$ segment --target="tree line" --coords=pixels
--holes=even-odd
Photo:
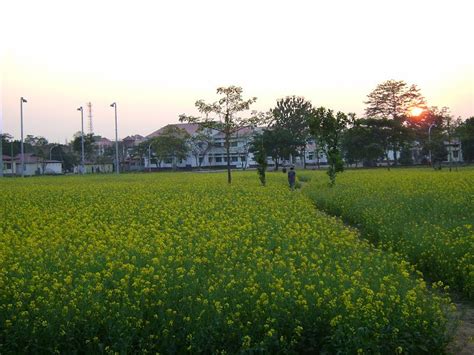
[[[474,116],[463,121],[459,118],[454,119],[447,108],[428,107],[425,99],[416,85],[409,85],[403,81],[386,80],[367,95],[365,117],[358,117],[353,113],[345,113],[322,107],[315,107],[309,100],[299,96],[290,96],[277,100],[276,105],[265,113],[249,110],[258,98],[243,99],[242,88],[235,86],[217,88],[218,100],[209,104],[200,99],[194,104],[202,116],[179,115],[179,121],[198,124],[200,129],[192,136],[178,127],[171,125],[166,126],[157,137],[144,141],[130,150],[120,141],[119,160],[123,162],[127,155],[141,160],[152,155],[158,167],[164,161],[171,161],[174,165],[190,153],[196,160],[196,165],[200,166],[202,157],[213,147],[212,131],[217,131],[223,135],[227,160],[228,182],[231,182],[230,150],[232,138],[242,129],[248,127],[263,127],[260,133],[254,136],[247,148],[253,153],[263,175],[262,184],[265,180],[266,157],[272,157],[276,171],[282,162],[301,157],[305,166],[305,151],[309,143],[313,143],[316,162],[324,155],[327,159],[329,180],[334,183],[336,175],[348,164],[358,166],[375,166],[380,159],[392,164],[412,164],[412,148],[416,145],[423,162],[439,166],[448,156],[446,145],[458,138],[461,142],[464,161],[470,162],[474,161]],[[27,136],[24,142],[26,153],[33,153],[45,159],[51,158],[62,161],[65,169],[70,171],[80,162],[81,138],[79,131],[68,145],[51,144],[43,137]],[[114,147],[106,147],[99,153],[95,144],[98,137],[88,133],[84,138],[85,160],[98,164],[113,163]],[[2,149],[5,154],[18,155],[20,150],[20,142],[7,134],[2,134]],[[393,152],[393,159],[389,159],[389,152]]]
[[[77,132],[69,143],[63,144],[49,142],[46,138],[41,136],[27,135],[24,140],[24,154],[33,154],[41,161],[51,160],[62,161],[64,172],[73,172],[75,167],[79,165],[81,160],[81,133]],[[106,147],[103,151],[99,152],[95,143],[101,138],[92,134],[84,134],[84,154],[86,162],[90,162],[96,164],[107,164],[113,162],[115,151],[113,147]],[[13,138],[9,133],[0,135],[2,147],[2,153],[13,158],[19,155],[21,151],[21,141]],[[122,142],[120,142],[119,153],[120,160],[123,160],[126,154]]]
[[[474,117],[469,118],[463,122],[460,118],[454,119],[446,107],[427,106],[425,99],[416,85],[408,85],[405,81],[387,80],[376,87],[367,97],[364,117],[358,117],[353,113],[345,113],[322,107],[314,107],[310,101],[298,96],[290,96],[278,100],[275,107],[266,112],[252,111],[244,115],[257,98],[242,99],[242,88],[233,86],[218,88],[216,93],[223,96],[217,101],[210,104],[198,99],[195,104],[202,117],[180,115],[180,121],[199,124],[203,129],[215,129],[224,134],[228,166],[228,182],[231,182],[229,151],[231,135],[244,127],[266,126],[262,133],[254,137],[250,150],[254,153],[257,161],[263,166],[263,157],[271,157],[277,171],[280,162],[290,160],[294,157],[301,156],[304,164],[305,150],[310,142],[314,143],[317,160],[323,153],[327,157],[329,181],[334,184],[337,172],[343,171],[345,164],[369,166],[375,166],[380,159],[385,160],[389,167],[391,159],[394,165],[403,164],[413,164],[412,149],[416,145],[425,163],[441,166],[441,162],[446,160],[448,153],[446,142],[449,146],[456,139],[460,139],[464,160],[469,163],[474,160]],[[261,179],[264,184],[265,169],[260,168]],[[389,158],[389,152],[393,152],[393,159]]]

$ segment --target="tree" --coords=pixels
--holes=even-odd
[[[188,116],[183,114],[178,117],[181,122],[198,123],[201,129],[212,129],[224,134],[224,146],[226,150],[227,162],[227,171],[228,183],[231,184],[230,153],[230,142],[232,136],[245,127],[254,127],[259,124],[264,122],[266,119],[263,114],[259,114],[255,111],[251,112],[250,117],[241,117],[238,113],[248,111],[251,105],[256,102],[257,97],[253,97],[247,100],[243,100],[242,95],[242,87],[231,86],[227,87],[220,87],[216,90],[218,95],[223,95],[218,101],[208,104],[201,100],[196,101],[195,105],[200,113],[205,115],[205,117],[198,117]],[[217,116],[209,118],[209,114],[214,114]]]
[[[291,96],[277,101],[276,107],[270,110],[272,116],[272,120],[269,126],[277,132],[288,131],[291,141],[287,140],[286,144],[289,144],[290,149],[296,152],[300,150],[303,154],[303,160],[306,146],[310,137],[309,122],[315,112],[310,101],[305,100],[303,97]]]
[[[332,110],[321,107],[316,109],[309,123],[310,131],[313,136],[320,142],[322,148],[328,159],[329,168],[327,173],[328,173],[330,180],[330,186],[335,185],[336,173],[344,171],[344,166],[342,158],[341,147],[343,133],[350,121],[345,113],[337,112],[336,116]]]
[[[213,139],[209,131],[210,130],[198,130],[194,136],[190,137],[189,142],[190,150],[195,159],[197,167],[201,168],[202,162],[204,157],[209,151],[212,147]]]
[[[4,155],[9,155],[13,159],[16,155],[20,153],[21,149],[21,142],[18,140],[14,140],[12,135],[5,133],[0,135],[1,139],[2,149]]]
[[[265,129],[259,137],[262,141],[264,149],[267,155],[272,157],[275,164],[275,170],[278,170],[279,166],[280,159],[289,159],[290,156],[297,153],[295,146],[293,144],[294,140],[289,130],[277,128],[271,128],[269,129]]]
[[[151,143],[154,151],[160,162],[171,157],[173,169],[176,169],[177,160],[185,159],[189,150],[187,142],[190,136],[185,130],[173,125],[167,125],[162,131],[159,136],[152,138]]]
[[[48,144],[48,140],[45,138],[40,136],[28,135],[27,135],[24,141],[25,144],[28,144],[34,147],[39,147],[44,146]]]
[[[450,141],[453,133],[453,128],[451,125],[452,118],[448,107],[442,107],[440,110],[437,106],[433,106],[423,112],[420,116],[411,118],[407,121],[408,125],[416,140],[422,146],[422,154],[429,157],[431,151],[431,164],[434,162],[439,163],[439,168],[442,161],[446,159],[447,155],[447,151],[445,145],[445,141]]]
[[[404,121],[408,115],[410,109],[416,107],[424,109],[426,108],[426,103],[424,98],[421,94],[419,88],[415,85],[408,86],[404,81],[388,80],[378,85],[368,96],[368,100],[364,103],[367,105],[366,112],[367,117],[371,118],[376,117],[383,117],[391,119],[400,120]]]
[[[141,142],[137,145],[132,147],[131,154],[130,152],[131,157],[138,158],[142,164],[143,160],[144,162],[144,157],[149,155],[148,154],[150,153],[151,156],[151,152],[149,152],[149,149],[151,143],[150,139],[145,141]]]
[[[460,138],[463,155],[463,159],[467,162],[471,162],[474,161],[474,116],[469,118],[462,123],[461,123],[456,132]]]
[[[367,106],[366,111],[367,118],[384,118],[397,121],[392,127],[393,131],[390,137],[392,147],[394,154],[394,163],[397,164],[397,153],[407,142],[406,132],[402,127],[410,113],[410,109],[417,107],[417,108],[426,109],[426,102],[420,91],[416,85],[409,85],[403,81],[388,80],[378,85],[367,97],[369,98],[364,102]]]
[[[267,153],[265,149],[263,134],[255,135],[250,147],[250,151],[254,154],[254,158],[257,163],[257,172],[261,183],[264,187],[266,185],[266,181],[267,159]]]
[[[409,145],[405,145],[407,146],[402,147],[400,154],[400,163],[403,165],[413,165],[413,162],[412,153]]]
[[[87,134],[85,135],[84,136],[84,150],[85,160],[92,160],[94,155],[94,144],[95,140],[93,134]],[[73,151],[77,153],[78,153],[79,157],[80,157],[82,153],[81,138],[81,133],[79,132],[74,135],[74,138],[72,143]]]
[[[57,160],[61,161],[63,164],[63,170],[68,171],[72,172],[74,170],[74,166],[78,165],[79,160],[76,155],[72,152],[69,146],[63,145],[56,145],[52,151],[51,158]]]
[[[355,163],[356,165],[360,162],[367,166],[372,166],[380,157],[385,156],[384,143],[379,141],[380,134],[377,130],[377,126],[371,125],[371,119],[358,119],[353,122],[353,126],[344,133],[342,141],[342,146],[345,158],[348,163]]]

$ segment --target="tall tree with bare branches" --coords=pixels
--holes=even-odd
[[[230,151],[230,145],[231,137],[243,128],[250,127],[254,127],[265,122],[266,119],[264,114],[255,111],[251,111],[248,117],[241,116],[241,114],[249,110],[251,105],[257,101],[256,96],[246,100],[242,99],[242,87],[231,86],[227,87],[221,87],[217,88],[217,94],[223,96],[217,101],[209,104],[201,100],[196,101],[195,105],[200,113],[205,117],[200,117],[190,116],[183,114],[178,117],[181,122],[195,123],[199,125],[201,129],[212,129],[224,134],[224,146],[226,150],[227,162],[228,183],[231,184]]]

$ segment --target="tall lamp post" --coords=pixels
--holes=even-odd
[[[119,167],[118,148],[118,141],[117,122],[117,106],[116,101],[109,106],[114,107],[115,113],[115,139],[116,161],[116,174],[119,174]]]
[[[431,131],[432,127],[436,127],[436,125],[437,124],[434,123],[430,124],[428,131],[429,148],[429,154],[430,166],[432,166],[432,158],[431,141]]]
[[[81,112],[81,166],[80,173],[83,174],[84,174],[84,166],[85,162],[84,155],[84,139],[83,120],[83,108],[82,106],[77,109],[77,110]]]
[[[21,126],[21,176],[24,177],[25,168],[24,163],[24,151],[23,132],[23,103],[27,103],[27,101],[25,98],[21,97],[20,100],[20,106]]]

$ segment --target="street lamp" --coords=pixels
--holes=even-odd
[[[117,106],[116,101],[109,106],[114,107],[115,111],[115,134],[116,158],[116,174],[119,174],[119,168],[118,149],[118,141],[117,122]]]
[[[21,123],[21,176],[24,177],[25,168],[24,163],[24,151],[23,132],[23,103],[27,103],[27,101],[25,98],[21,97],[20,99],[20,103]]]
[[[84,174],[84,166],[85,162],[84,157],[84,139],[83,120],[83,108],[82,106],[77,109],[77,110],[81,112],[81,169],[80,173],[83,174]]]
[[[431,142],[431,131],[432,127],[436,127],[436,125],[435,123],[431,123],[428,130],[429,146],[429,154],[430,166],[432,166],[432,159]]]

